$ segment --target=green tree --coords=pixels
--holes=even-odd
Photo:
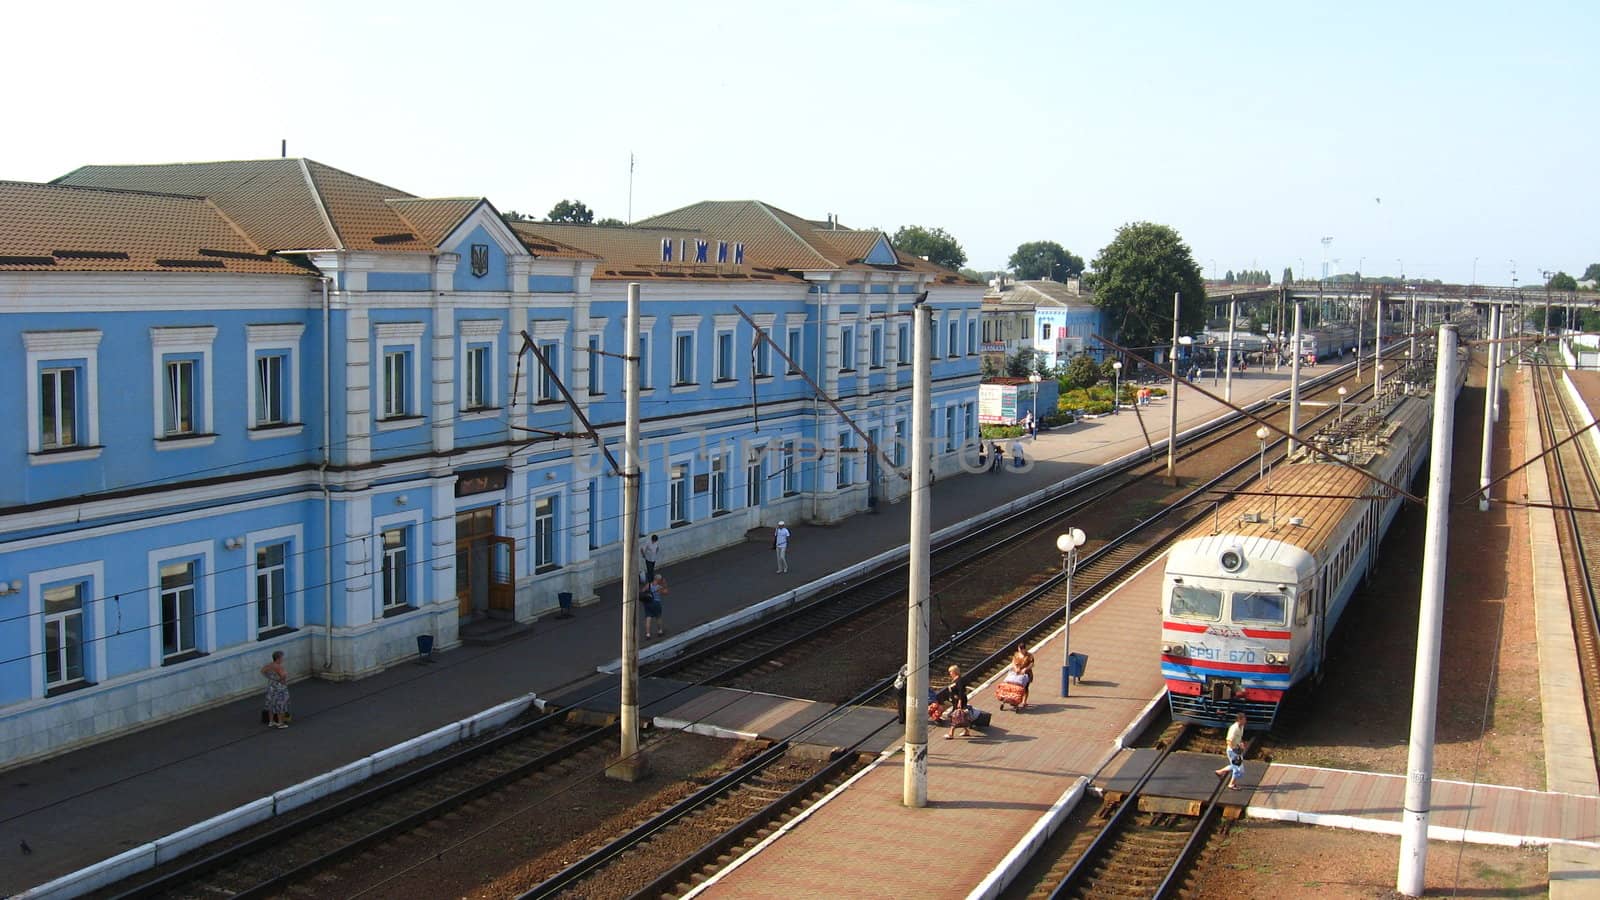
[[[508,222],[536,221],[535,217],[521,213],[515,210],[508,210],[502,214],[502,219]]]
[[[1293,273],[1292,268],[1286,266],[1283,270],[1281,281],[1281,283],[1286,285],[1293,282]]]
[[[1041,279],[1062,280],[1080,275],[1085,267],[1082,258],[1068,251],[1057,242],[1045,240],[1021,244],[1008,260],[1007,267],[1012,270],[1018,280],[1037,280]]]
[[[1228,284],[1233,284],[1235,281],[1235,273],[1231,269],[1226,271],[1224,278],[1224,282]]]
[[[1550,278],[1546,286],[1552,290],[1575,291],[1577,287],[1576,279],[1563,271],[1559,271]]]
[[[1032,349],[1023,349],[1006,359],[1006,374],[1011,377],[1024,378],[1036,372],[1042,375],[1047,374],[1042,358]]]
[[[1104,311],[1122,346],[1145,347],[1170,343],[1172,327],[1172,298],[1175,292],[1180,295],[1180,331],[1193,332],[1203,326],[1206,296],[1200,271],[1188,247],[1172,227],[1145,222],[1123,225],[1109,243],[1091,265],[1096,275],[1094,303]]]
[[[1600,263],[1590,263],[1586,269],[1581,280],[1592,281],[1600,281]]]
[[[925,228],[921,226],[912,225],[901,227],[890,240],[895,248],[906,253],[925,258],[937,265],[958,271],[966,261],[966,254],[956,239],[941,228]]]
[[[593,223],[598,226],[625,226],[626,224],[622,220],[612,217],[607,217],[598,220]]]
[[[554,206],[547,215],[546,221],[558,223],[591,224],[594,220],[594,213],[581,201],[563,199]]]
[[[1069,390],[1087,389],[1095,384],[1099,380],[1101,372],[1087,354],[1079,354],[1069,361],[1060,379],[1062,386]]]

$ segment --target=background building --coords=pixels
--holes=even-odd
[[[998,372],[1005,372],[1004,358],[1015,356],[1020,350],[1033,350],[1050,372],[1064,365],[1074,356],[1086,352],[1098,360],[1104,357],[1104,348],[1091,337],[1096,333],[1114,340],[1116,335],[1107,330],[1101,311],[1093,303],[1091,293],[1082,290],[1080,279],[1072,278],[1063,283],[1046,280],[1017,282],[1002,278],[992,283],[982,299],[983,351]]]

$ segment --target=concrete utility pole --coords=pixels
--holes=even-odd
[[[1289,435],[1285,460],[1293,456],[1297,448],[1297,442],[1299,418],[1299,396],[1301,355],[1301,302],[1297,299],[1293,301],[1293,328],[1290,397],[1290,413]]]
[[[1456,327],[1448,324],[1440,328],[1434,388],[1434,410],[1418,632],[1407,779],[1402,826],[1402,842],[1396,886],[1400,893],[1417,898],[1423,894],[1433,767],[1433,753],[1444,596],[1453,428],[1453,386],[1456,362]]]
[[[1492,342],[1495,316],[1494,308],[1491,306],[1488,330],[1491,340],[1485,349],[1485,391],[1483,415],[1483,428],[1480,467],[1480,487],[1482,491],[1478,505],[1479,511],[1488,511],[1490,507],[1490,492],[1493,430],[1495,422],[1494,411],[1497,390],[1495,374],[1497,367],[1495,363],[1497,352],[1495,344]]]
[[[1359,382],[1361,375],[1364,329],[1364,301],[1358,299],[1357,303],[1358,319],[1358,333],[1355,357],[1355,378]]]
[[[1491,308],[1492,312],[1490,332],[1491,344],[1491,352],[1490,356],[1492,368],[1493,402],[1492,413],[1494,422],[1498,423],[1500,412],[1499,390],[1502,366],[1506,355],[1503,346],[1500,342],[1505,330],[1504,308],[1498,304],[1493,304]]]
[[[640,780],[648,771],[647,761],[640,750],[640,719],[638,693],[638,644],[637,631],[640,565],[638,542],[640,527],[640,441],[638,336],[640,329],[640,283],[630,283],[627,287],[625,334],[625,412],[622,540],[622,638],[620,704],[621,747],[619,759],[606,769],[607,777],[631,782]]]
[[[1169,406],[1169,440],[1167,466],[1167,479],[1175,481],[1175,452],[1178,421],[1177,407],[1179,383],[1178,368],[1178,355],[1179,349],[1181,292],[1174,292],[1174,318],[1170,365],[1172,373],[1171,394]]]
[[[1382,371],[1381,365],[1382,355],[1382,344],[1384,320],[1381,291],[1375,302],[1375,342],[1373,372],[1373,395],[1375,399],[1381,389]]]
[[[1234,330],[1236,326],[1237,316],[1236,311],[1237,301],[1234,297],[1229,304],[1229,327],[1227,345],[1226,376],[1224,397],[1227,402],[1232,403],[1231,389],[1232,363],[1234,353]]]
[[[912,307],[913,331],[912,461],[907,622],[907,645],[906,716],[904,746],[903,806],[924,808],[928,803],[927,780],[928,722],[925,710],[929,684],[930,558],[931,414],[931,373],[928,348],[931,310],[921,301]]]

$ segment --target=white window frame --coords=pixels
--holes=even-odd
[[[534,495],[530,499],[529,514],[530,558],[535,575],[561,567],[562,552],[560,537],[562,532],[560,519],[562,496],[560,492],[546,492]],[[541,530],[541,519],[547,518],[539,513],[539,505],[547,500],[550,504],[548,541],[550,558],[542,561]]]
[[[634,344],[635,352],[639,357],[639,388],[642,393],[653,389],[652,366],[654,358],[653,333],[655,322],[655,317],[640,317],[638,339]]]
[[[735,381],[737,377],[737,364],[736,331],[729,329],[718,329],[715,334],[715,383],[722,384]]]
[[[371,404],[377,430],[384,431],[417,426],[424,417],[421,412],[426,398],[422,394],[422,340],[425,330],[424,322],[395,322],[375,324],[374,361],[373,369],[376,373],[376,401]],[[405,409],[398,415],[385,415],[389,390],[387,361],[389,353],[406,352],[407,401]]]
[[[751,508],[758,508],[763,505],[766,493],[765,478],[765,453],[762,452],[746,465],[746,507]]]
[[[27,390],[28,444],[31,465],[96,459],[100,456],[98,392],[98,348],[103,333],[98,330],[73,330],[69,331],[27,332],[22,333],[25,352]],[[82,361],[80,382],[77,388],[79,404],[77,430],[81,439],[76,449],[44,450],[41,430],[42,422],[40,373],[45,368],[75,367],[78,360]]]
[[[97,561],[33,572],[28,577],[29,649],[31,659],[37,661],[30,665],[30,694],[34,699],[43,698],[51,688],[46,685],[43,638],[45,613],[43,595],[47,586],[76,581],[88,583],[83,607],[85,627],[83,634],[84,681],[91,683],[105,678],[107,654],[104,605],[99,596],[105,589],[104,562]]]
[[[247,583],[247,601],[249,608],[247,619],[248,640],[259,639],[259,608],[261,602],[256,564],[258,546],[263,545],[288,544],[284,565],[285,578],[284,627],[295,629],[303,626],[303,610],[290,599],[303,590],[302,561],[305,547],[303,541],[303,525],[293,525],[247,533],[244,547],[245,559],[250,571]]]
[[[837,446],[836,461],[836,488],[845,488],[853,483],[853,432],[846,427],[840,430]]]
[[[786,332],[786,352],[795,365],[786,369],[786,377],[798,377],[803,370],[803,354],[804,348],[803,327],[787,327]]]
[[[712,454],[710,461],[710,486],[712,516],[730,512],[730,473],[731,461],[726,453]]]
[[[600,548],[600,530],[601,518],[600,513],[601,491],[601,480],[596,478],[590,480],[586,486],[588,502],[587,520],[588,528],[588,549],[592,551]]]
[[[458,398],[459,409],[462,419],[493,418],[501,406],[500,373],[501,346],[500,341],[504,323],[498,319],[460,320],[456,325],[457,334],[458,376],[461,386]],[[475,373],[471,357],[478,350],[484,355],[481,373]],[[480,375],[479,383],[483,391],[483,397],[471,398],[474,374]]]
[[[246,428],[251,440],[300,434],[303,429],[300,401],[300,344],[305,328],[303,323],[246,325],[246,382],[248,386]],[[284,357],[287,368],[280,376],[280,388],[285,394],[281,400],[282,420],[274,423],[260,423],[260,399],[259,360],[267,355]]]
[[[587,357],[588,366],[587,370],[588,392],[589,396],[600,396],[604,394],[604,385],[603,380],[604,368],[602,364],[604,360],[604,336],[602,331],[592,330],[586,337]]]
[[[960,320],[958,316],[952,314],[947,320],[947,339],[946,354],[947,358],[954,358],[960,356]]]
[[[975,403],[967,402],[962,405],[963,423],[963,437],[965,442],[970,443],[977,437],[975,428],[977,419],[975,412]]]
[[[419,558],[419,548],[429,547],[428,535],[424,534],[424,515],[422,510],[410,510],[373,518],[369,535],[371,546],[368,563],[371,582],[371,616],[375,621],[390,615],[400,615],[389,611],[422,608],[420,587],[426,574],[425,561]],[[383,579],[387,554],[382,540],[385,532],[405,528],[408,534],[405,582],[407,605],[385,606]],[[455,599],[453,593],[450,598],[452,606]],[[450,557],[453,565],[453,553]]]
[[[791,440],[783,443],[780,457],[782,470],[782,491],[785,496],[798,494],[800,485],[798,465],[799,465],[796,442]]]
[[[869,347],[869,367],[873,369],[884,368],[884,357],[885,337],[883,325],[876,323],[870,326]]]
[[[977,320],[973,318],[969,318],[967,324],[967,350],[966,355],[971,356],[977,355],[979,346],[977,335]]]
[[[842,323],[839,328],[839,372],[855,372],[857,365],[857,330],[854,323]]]
[[[163,589],[161,583],[160,569],[164,564],[195,559],[199,561],[200,571],[195,585],[196,595],[194,609],[196,621],[194,650],[202,654],[209,653],[216,645],[216,623],[212,608],[216,596],[215,583],[214,542],[209,540],[155,549],[147,552],[148,578],[148,608],[150,624],[149,655],[152,667],[158,668],[166,664],[167,658],[162,651],[162,609]]]
[[[896,364],[904,366],[912,363],[911,357],[913,341],[910,323],[901,322],[897,326]]]
[[[895,420],[894,427],[895,441],[894,464],[898,467],[902,467],[906,464],[908,435],[908,424],[905,418]]]
[[[957,411],[956,404],[946,405],[944,412],[945,440],[945,452],[950,453],[956,450],[958,432],[956,427]]]
[[[213,377],[213,347],[218,328],[212,326],[189,327],[151,327],[153,403],[153,433],[156,450],[209,446],[217,440],[216,425],[213,413],[217,385]],[[167,356],[197,356],[194,374],[200,394],[200,403],[191,412],[195,421],[191,432],[168,435],[166,430],[164,400],[167,388]]]
[[[668,472],[669,492],[667,514],[669,527],[675,527],[693,522],[693,504],[692,493],[694,473],[691,459],[686,457],[668,461]]]
[[[672,347],[672,385],[675,391],[681,388],[693,389],[699,386],[695,379],[695,339],[697,332],[693,330],[675,328],[673,332]],[[685,337],[688,341],[688,352],[686,356],[680,352],[680,344]]]

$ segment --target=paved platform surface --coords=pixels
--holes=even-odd
[[[300,680],[291,685],[295,718],[292,728],[272,731],[259,725],[260,697],[246,697],[40,762],[0,772],[0,896],[24,890],[534,690],[546,698],[593,676],[596,667],[617,657],[619,591],[614,583],[599,590],[600,602],[565,620],[543,619],[524,637],[493,647],[461,647],[437,654],[433,666],[403,664],[353,683]],[[788,575],[776,575],[766,543],[751,541],[662,568],[673,586],[665,622],[674,632],[714,620],[906,542],[908,504],[902,503],[828,527],[794,526]],[[1034,465],[1029,469],[941,478],[933,487],[932,517],[935,529],[963,520],[1145,446],[1137,417],[1126,411],[1046,433],[1025,445]],[[1288,368],[1279,373],[1255,370],[1234,380],[1234,402],[1246,403],[1286,389]],[[1219,417],[1226,409],[1185,386],[1179,396],[1180,431]],[[1160,399],[1145,409],[1144,422],[1152,440],[1165,438],[1168,407]],[[1303,375],[1325,375],[1333,369],[1325,364]]]

